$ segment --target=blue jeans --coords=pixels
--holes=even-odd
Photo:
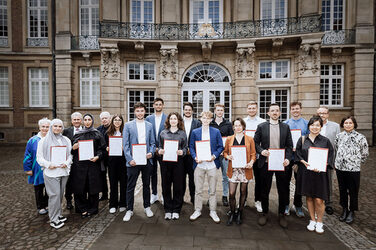
[[[229,182],[227,174],[228,166],[228,160],[227,160],[222,156],[220,156],[220,160],[222,175],[223,194],[223,196],[224,196],[228,197],[229,193]]]

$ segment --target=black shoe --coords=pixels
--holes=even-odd
[[[68,201],[67,199],[67,202],[66,209],[71,210],[73,209],[72,201]]]
[[[58,220],[61,222],[63,222],[67,221],[67,218],[63,216],[58,216]]]
[[[242,224],[242,215],[243,211],[238,211],[236,219],[236,224],[238,225]]]
[[[226,196],[223,196],[222,198],[223,206],[227,206],[225,207],[229,206],[229,204],[228,200]]]
[[[332,215],[334,212],[333,208],[330,206],[326,206],[325,210],[328,215]]]
[[[286,221],[286,216],[284,214],[280,214],[279,217],[279,223],[282,228],[287,228],[288,224],[287,219]]]
[[[103,201],[108,200],[108,196],[102,195],[99,199],[99,201]]]
[[[88,212],[84,212],[81,214],[81,218],[84,218],[82,219],[90,217],[90,214]]]
[[[350,211],[347,216],[346,220],[344,221],[348,224],[351,224],[354,220],[355,215],[354,211]]]
[[[64,222],[60,221],[56,222],[50,222],[50,226],[56,228],[54,229],[58,229],[64,226]]]
[[[230,211],[229,216],[229,218],[226,224],[228,225],[226,226],[228,226],[232,225],[234,218],[234,216],[237,214],[235,214]]]
[[[258,223],[261,227],[262,226],[266,225],[268,220],[267,215],[268,214],[262,214],[258,219]]]
[[[344,208],[342,213],[340,217],[339,216],[339,221],[344,222],[346,219],[349,212],[347,208]]]

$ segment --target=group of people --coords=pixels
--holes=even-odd
[[[99,200],[106,200],[108,196],[107,171],[110,185],[109,213],[126,212],[122,221],[130,221],[134,213],[134,196],[137,180],[141,172],[144,211],[147,217],[155,215],[149,206],[159,200],[164,206],[166,220],[179,220],[188,177],[190,200],[195,208],[189,220],[194,221],[201,217],[205,179],[208,184],[208,196],[209,216],[218,224],[220,219],[216,212],[217,168],[222,170],[222,204],[229,207],[227,225],[242,224],[244,208],[248,197],[248,182],[255,179],[254,200],[256,209],[260,214],[257,224],[264,226],[269,220],[269,197],[274,173],[277,183],[279,224],[285,229],[288,225],[286,216],[290,214],[290,183],[293,172],[296,186],[293,205],[297,217],[304,217],[302,196],[306,196],[306,202],[310,218],[307,230],[323,233],[323,213],[333,214],[332,201],[332,184],[334,168],[336,171],[340,194],[340,205],[344,208],[339,220],[352,224],[358,205],[358,197],[361,165],[368,156],[367,138],[355,130],[358,126],[353,116],[344,117],[340,125],[329,120],[329,108],[321,106],[309,121],[302,118],[302,104],[294,101],[290,106],[291,119],[280,123],[281,110],[278,104],[269,104],[268,122],[257,115],[257,102],[249,102],[247,106],[248,116],[243,119],[239,117],[230,122],[224,118],[225,105],[219,103],[214,106],[214,119],[212,111],[202,111],[199,120],[193,118],[194,104],[187,102],[183,104],[183,116],[176,112],[164,114],[164,99],[156,98],[153,103],[154,113],[145,118],[147,106],[139,102],[133,106],[135,119],[126,123],[121,115],[102,112],[100,116],[102,125],[94,129],[94,117],[90,114],[81,115],[78,111],[71,115],[72,127],[65,129],[62,120],[56,119],[51,121],[46,118],[39,120],[39,133],[28,141],[24,161],[24,167],[30,184],[34,184],[36,202],[39,214],[49,214],[50,225],[55,228],[63,227],[67,218],[62,215],[62,200],[65,192],[68,210],[74,208],[84,219],[98,212]],[[309,155],[312,148],[327,149],[326,170],[320,170],[310,167]],[[277,171],[272,155],[277,150],[283,150],[284,156]],[[90,158],[83,158],[85,142],[90,142],[89,149],[92,153]],[[160,165],[162,196],[158,196],[158,166]],[[243,165],[239,166],[239,148],[244,149],[245,155]],[[112,154],[113,147],[121,147],[120,154]],[[238,204],[235,198],[238,184],[240,192]],[[71,200],[74,194],[74,206]]]

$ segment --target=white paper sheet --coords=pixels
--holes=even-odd
[[[133,144],[132,147],[132,155],[133,159],[136,163],[136,165],[146,165],[147,163],[146,153],[147,151],[146,144]]]
[[[296,146],[298,141],[302,135],[301,130],[299,129],[292,129],[291,132],[293,143],[293,148],[296,149]]]
[[[256,130],[246,130],[245,133],[247,136],[251,136],[253,138],[255,134]]]
[[[210,161],[212,156],[211,152],[210,141],[208,140],[204,140],[206,141],[196,141],[196,155],[198,160],[201,161]]]
[[[269,149],[269,152],[270,154],[268,158],[268,170],[271,171],[284,171],[285,167],[284,169],[283,163],[285,159],[285,149]]]
[[[227,137],[222,137],[223,145],[224,148],[225,146],[225,142],[226,144]]]
[[[308,157],[308,161],[309,167],[306,169],[312,170],[316,169],[320,171],[321,172],[326,172],[327,166],[328,153],[328,149],[324,148],[309,147]]]
[[[89,160],[94,157],[94,151],[93,140],[80,140],[82,141],[78,141],[79,145],[79,161]]]
[[[178,158],[177,152],[178,148],[179,142],[178,140],[164,140],[164,148],[163,161],[166,161],[177,162]]]
[[[51,146],[50,157],[51,155],[51,163],[56,166],[58,166],[64,163],[67,159],[66,146]]]
[[[231,154],[233,158],[232,163],[232,168],[245,168],[247,163],[246,151],[246,147],[244,146],[232,146],[231,149]]]
[[[109,137],[109,156],[122,156],[122,148],[123,142],[122,137],[115,136],[113,137]]]

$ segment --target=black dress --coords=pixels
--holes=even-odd
[[[315,198],[319,198],[326,201],[329,199],[329,177],[327,172],[315,172],[306,168],[304,164],[299,161],[301,160],[308,161],[308,151],[310,147],[326,148],[329,149],[328,156],[328,165],[332,165],[333,161],[334,151],[329,139],[319,134],[315,139],[313,143],[307,134],[305,137],[304,144],[302,145],[302,137],[298,140],[296,148],[296,153],[297,159],[299,165],[297,185],[297,193],[304,196]]]

